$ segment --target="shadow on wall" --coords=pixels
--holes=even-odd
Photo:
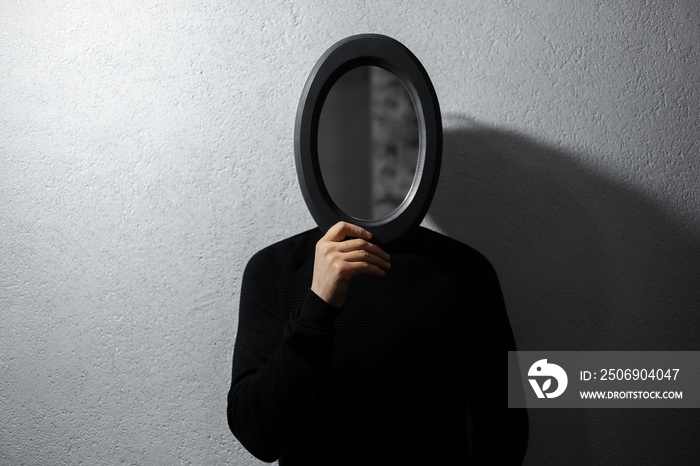
[[[463,117],[448,116],[445,120],[444,149],[441,177],[429,217],[442,232],[478,249],[490,259],[499,275],[519,350],[700,350],[698,331],[700,324],[700,237],[664,211],[660,203],[600,172],[581,162],[585,157],[548,147],[521,135],[482,125]],[[652,464],[664,453],[676,464],[687,464],[700,458],[693,433],[700,431],[700,422],[691,410],[636,410],[537,410],[530,415],[531,443],[526,464]]]

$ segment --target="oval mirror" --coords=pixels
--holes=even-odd
[[[322,179],[332,201],[344,212],[358,220],[378,220],[389,215],[397,209],[406,197],[413,182],[418,160],[419,136],[415,108],[407,90],[396,76],[382,68],[375,66],[361,66],[346,71],[335,83],[327,95],[320,114],[318,126],[318,156]]]
[[[329,49],[316,64],[306,84],[297,113],[295,133],[295,157],[297,172],[305,201],[315,221],[324,231],[341,219],[359,225],[372,232],[377,243],[390,243],[419,225],[426,213],[436,188],[441,160],[442,131],[439,107],[433,87],[422,65],[408,49],[395,40],[382,35],[364,34],[342,40]]]

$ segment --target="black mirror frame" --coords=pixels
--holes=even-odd
[[[439,176],[442,154],[442,122],[437,96],[427,73],[420,62],[404,45],[389,37],[376,34],[362,34],[349,37],[338,42],[325,52],[315,65],[306,83],[297,112],[295,128],[295,160],[297,173],[303,196],[313,218],[324,232],[334,224],[341,220],[361,226],[372,233],[375,241],[381,244],[387,244],[412,231],[419,226],[427,212],[435,192]],[[348,215],[333,202],[324,184],[318,158],[318,126],[321,110],[329,91],[341,75],[353,68],[366,65],[378,66],[394,74],[404,85],[414,103],[419,129],[419,154],[413,183],[404,200],[397,209],[386,217],[376,220],[362,220]]]

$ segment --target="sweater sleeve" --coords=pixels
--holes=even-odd
[[[529,434],[527,410],[507,408],[507,351],[515,351],[515,342],[497,275],[490,263],[484,258],[484,264],[477,280],[476,312],[474,326],[478,333],[471,340],[474,345],[471,349],[476,364],[475,373],[480,375],[473,379],[470,389],[469,400],[473,423],[473,445],[471,457],[473,464],[496,464],[519,465],[524,460]]]
[[[308,290],[302,304],[291,313],[287,322],[282,322],[279,299],[280,265],[272,250],[263,250],[251,259],[244,272],[240,300],[238,328],[234,349],[231,387],[228,396],[227,418],[231,431],[247,450],[259,459],[270,462],[278,459],[307,420],[316,393],[327,376],[333,349],[334,322],[339,311]]]

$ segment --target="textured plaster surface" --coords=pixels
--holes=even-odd
[[[304,82],[316,59],[336,40],[361,32],[383,33],[401,41],[420,58],[434,82],[445,120],[445,152],[441,182],[426,225],[475,246],[492,260],[500,276],[516,338],[521,349],[697,350],[700,266],[699,72],[700,10],[697,2],[465,1],[342,2],[114,1],[47,2],[10,0],[0,6],[0,413],[0,464],[54,465],[61,464],[260,464],[229,434],[225,414],[241,275],[247,259],[261,247],[313,226],[297,184],[293,160],[293,119]],[[531,441],[526,464],[660,464],[698,464],[700,421],[687,410],[542,410],[531,413]]]

